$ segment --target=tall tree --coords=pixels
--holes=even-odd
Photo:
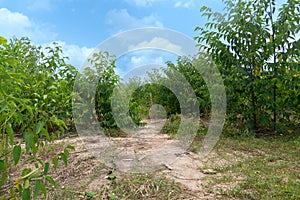
[[[241,106],[245,110],[241,113],[244,119],[250,121],[251,127],[256,131],[259,127],[261,122],[264,124],[270,124],[270,120],[264,120],[267,118],[271,119],[273,123],[273,130],[276,130],[276,126],[278,121],[277,116],[283,112],[284,102],[279,99],[283,97],[278,96],[278,86],[282,84],[286,71],[291,68],[300,67],[290,63],[299,63],[299,51],[300,41],[296,37],[300,29],[300,0],[289,0],[277,10],[275,0],[236,0],[232,1],[226,0],[224,2],[226,6],[224,14],[212,11],[209,7],[201,7],[202,15],[207,17],[209,21],[204,26],[195,28],[200,34],[196,38],[201,47],[209,52],[216,63],[221,66],[221,70],[226,77],[228,86],[235,93],[232,97],[239,99],[236,106],[240,107],[235,109],[236,113],[241,111]],[[271,117],[269,110],[273,113]],[[228,103],[234,107],[235,105]]]

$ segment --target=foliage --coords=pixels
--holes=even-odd
[[[89,59],[89,63],[92,67],[85,67],[84,69],[83,76],[90,81],[96,81],[97,85],[95,97],[95,108],[98,120],[100,123],[101,127],[115,127],[116,125],[113,118],[111,110],[111,96],[115,85],[119,82],[119,78],[114,71],[115,67],[115,57],[111,56],[106,52],[93,53],[93,57]]]
[[[195,65],[196,65],[195,60],[199,61],[204,58],[200,56],[192,59],[185,57],[179,57],[176,63],[168,62],[166,66],[159,69],[155,69],[147,72],[148,76],[145,80],[139,80],[139,86],[140,85],[134,93],[132,100],[135,104],[141,107],[139,110],[143,113],[142,116],[150,117],[148,115],[149,108],[155,104],[162,105],[166,111],[168,117],[172,117],[173,115],[180,114],[182,110],[185,110],[193,112],[189,107],[190,105],[189,101],[197,100],[191,104],[195,105],[199,104],[199,109],[202,115],[209,115],[211,105],[209,92],[205,82],[200,73],[196,70]],[[178,87],[180,84],[180,93],[188,95],[189,90],[186,88],[191,87],[191,88],[195,94],[196,99],[190,99],[186,102],[180,105],[178,98],[171,88]],[[179,78],[185,79],[186,81],[179,80]]]
[[[179,103],[176,97],[172,91],[166,87],[162,85],[158,84],[151,84],[147,83],[139,88],[134,94],[140,94],[132,98],[132,102],[134,102],[137,104],[142,106],[141,110],[144,114],[142,115],[146,117],[150,117],[149,114],[149,110],[153,105],[158,104],[163,106],[166,111],[168,117],[169,116],[173,114],[181,112],[180,111]]]
[[[206,79],[197,71],[198,63],[206,70],[210,67],[209,56],[217,64],[223,76],[226,85],[228,101],[228,116],[232,124],[243,125],[238,127],[246,130],[233,132],[236,134],[252,136],[252,132],[275,130],[287,133],[298,131],[300,116],[300,39],[296,37],[300,31],[300,0],[289,0],[278,9],[275,4],[275,0],[252,0],[248,1],[236,0],[232,1],[224,0],[226,14],[215,12],[204,6],[200,11],[209,19],[204,27],[196,27],[200,34],[196,38],[201,48],[196,58],[179,57],[176,63],[168,62],[165,68],[148,72],[148,80],[132,79],[123,84],[115,71],[116,58],[107,52],[97,52],[91,56],[81,72],[65,62],[66,58],[61,56],[63,52],[57,44],[44,48],[32,45],[26,38],[8,40],[0,36],[0,193],[4,199],[35,199],[42,193],[46,197],[48,185],[56,185],[48,170],[57,169],[60,160],[67,166],[69,151],[75,147],[69,146],[49,159],[42,160],[39,150],[66,132],[76,118],[87,127],[94,126],[96,121],[105,129],[110,130],[129,125],[140,125],[142,119],[149,116],[149,109],[158,104],[163,106],[169,118],[162,131],[175,137],[181,122],[180,117],[187,113],[193,115],[195,106],[199,106],[199,111],[209,118],[212,100],[208,89]],[[299,198],[299,177],[295,175],[300,171],[293,168],[286,180],[287,168],[300,163],[294,159],[299,157],[299,137],[292,142],[288,141],[286,145],[279,142],[272,143],[263,150],[259,145],[252,149],[247,143],[245,149],[258,154],[267,149],[275,150],[258,159],[251,158],[238,164],[217,170],[241,172],[247,176],[247,180],[224,193],[230,197],[247,198],[268,198],[286,196],[290,198]],[[120,181],[115,175],[111,175],[109,187],[103,187],[101,193],[110,199],[123,198],[142,198],[148,195],[159,198],[171,198],[182,192],[176,184],[152,177],[140,175],[126,177]],[[195,93],[196,99],[188,99],[192,104],[182,103],[172,88],[180,88],[180,94],[186,98],[190,94],[186,82],[179,80],[181,78],[186,81]],[[203,138],[203,134],[208,128],[202,125],[202,129],[195,133],[196,139],[191,146],[191,150],[196,151]],[[86,198],[95,198],[98,194],[91,192],[84,192]],[[19,174],[11,175],[12,168],[20,168]],[[262,188],[272,192],[271,196],[263,193]],[[264,173],[266,177],[260,178],[258,168]],[[213,83],[215,73],[211,74],[209,83]],[[79,109],[76,116],[72,112],[74,107]],[[163,191],[160,196],[156,195],[159,189]],[[292,151],[283,156],[278,153]],[[273,178],[274,169],[279,174]],[[122,125],[115,119],[122,118]],[[212,84],[214,90],[218,90],[218,86]],[[74,83],[77,90],[73,91]],[[279,147],[277,152],[274,146]],[[261,141],[260,145],[266,145]]]
[[[142,102],[137,99],[144,99],[144,96],[140,92],[143,87],[140,78],[134,78],[127,81],[123,81],[119,84],[116,87],[113,94],[111,103],[114,119],[117,121],[118,127],[122,128],[122,130],[126,129],[126,134],[130,131],[135,129],[139,125],[141,125],[141,120],[145,117],[145,113],[147,113],[147,104],[142,104],[149,101]]]
[[[211,193],[221,194],[223,198],[227,199],[299,199],[300,195],[299,168],[299,146],[300,139],[299,134],[295,133],[282,136],[270,136],[263,138],[252,138],[240,136],[234,139],[231,137],[223,137],[215,150],[219,158],[210,159],[204,165],[203,169],[212,169],[218,172],[219,176],[207,177],[208,182],[203,187]]]
[[[228,107],[229,115],[235,120],[239,120],[249,128],[256,130],[273,128],[274,131],[284,127],[297,124],[299,120],[299,107],[298,103],[300,94],[298,89],[300,81],[299,76],[300,40],[295,36],[299,33],[300,17],[299,0],[289,0],[278,9],[278,17],[275,19],[277,9],[275,5],[275,0],[247,1],[238,0],[234,1],[229,1],[225,0],[225,14],[214,12],[209,7],[202,7],[201,11],[209,20],[204,27],[197,27],[196,30],[200,32],[196,38],[202,48],[208,52],[219,67],[224,77],[228,95]]]
[[[33,193],[34,200],[41,190],[46,195],[45,183],[55,184],[52,178],[47,175],[51,164],[47,161],[42,161],[37,154],[38,148],[53,140],[62,132],[66,129],[72,115],[71,110],[72,86],[76,71],[73,66],[66,64],[63,58],[60,56],[62,52],[60,47],[56,45],[52,48],[48,47],[44,50],[40,47],[33,46],[28,39],[24,38],[18,39],[12,39],[8,41],[4,38],[0,36],[0,75],[1,79],[0,86],[0,130],[1,134],[0,149],[0,170],[1,174],[0,187],[0,193],[10,190],[12,199],[19,197],[23,199],[30,199]],[[33,168],[28,166],[23,168],[21,176],[13,180],[10,178],[9,171],[13,167],[12,162],[19,167],[18,163],[26,158],[32,163]],[[64,151],[51,159],[55,169],[58,164],[58,156],[67,164],[68,148]],[[21,141],[25,143],[25,147],[21,148]],[[34,192],[30,192],[33,188]]]
[[[168,67],[166,71],[167,74],[170,74],[172,70],[173,70],[183,75],[191,86],[192,86],[193,90],[194,91],[197,98],[200,112],[204,115],[205,114],[209,114],[211,106],[210,98],[208,89],[206,84],[202,76],[196,68],[197,67],[194,61],[197,60],[198,63],[200,60],[205,58],[203,56],[199,56],[196,58],[190,59],[187,57],[179,57],[176,64],[169,62],[167,64]],[[208,64],[203,61],[202,62],[204,65]]]
[[[170,135],[174,137],[175,137],[176,134],[180,125],[181,119],[180,115],[171,115],[167,121],[166,122],[162,129],[162,133]]]

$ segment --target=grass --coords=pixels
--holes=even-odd
[[[112,182],[110,186],[110,194],[113,194],[120,199],[151,199],[149,198],[156,199],[176,199],[180,196],[184,195],[184,192],[180,185],[174,182],[163,177],[157,177],[152,174],[129,174],[124,176],[119,180],[117,178],[116,182]]]
[[[232,136],[232,130],[227,127],[214,150],[207,158],[203,160],[203,165],[198,171],[210,169],[218,173],[214,174],[206,174],[201,183],[203,186],[201,191],[197,191],[198,194],[206,194],[210,197],[221,199],[300,199],[300,138],[299,131],[295,131],[291,134],[260,138],[256,138],[252,136],[245,137],[241,136],[236,137]],[[57,182],[57,187],[50,189],[46,199],[64,199],[87,199],[85,200],[99,199],[191,199],[195,197],[195,193],[187,189],[180,184],[174,181],[156,173],[144,174],[126,174],[119,172],[115,172],[117,177],[113,180],[104,179],[109,170],[102,164],[98,162],[91,156],[82,156],[82,153],[71,152],[68,167],[61,164],[58,171],[50,171]],[[66,142],[58,144],[53,144],[44,147],[39,150],[39,155],[47,159],[58,153],[68,144]],[[96,187],[89,187],[97,181]],[[84,152],[84,149],[77,149],[75,150]],[[45,199],[42,195],[40,199]]]
[[[127,174],[119,177],[117,176],[115,180],[111,180],[111,181],[92,191],[84,191],[76,190],[71,188],[57,189],[53,190],[48,198],[49,199],[111,199],[109,200],[118,199],[162,199],[175,199],[182,198],[188,194],[181,188],[179,184],[167,179],[163,177],[158,177],[152,174]]]
[[[68,166],[64,166],[61,164],[57,171],[51,171],[51,174],[57,183],[57,187],[50,187],[46,199],[51,200],[61,199],[65,200],[82,199],[88,200],[89,199],[107,199],[111,200],[116,199],[181,199],[189,194],[185,191],[179,183],[154,173],[142,174],[133,173],[131,174],[126,174],[119,172],[114,172],[116,178],[112,180],[109,180],[105,178],[110,170],[87,153],[86,155],[78,154],[75,152],[71,152]],[[67,144],[65,141],[59,144],[54,144],[41,148],[39,152],[40,155],[46,158],[62,150]],[[45,199],[45,197],[41,195],[40,199]],[[77,149],[75,151],[81,151],[83,150]]]
[[[271,138],[239,138],[241,139],[225,138],[221,139],[217,149],[218,156],[227,161],[227,164],[223,165],[218,164],[218,161],[214,162],[208,162],[204,168],[212,168],[217,171],[219,175],[214,177],[206,177],[209,184],[206,185],[206,189],[214,193],[221,194],[224,198],[249,199],[300,199],[300,136],[294,135],[295,136]]]
[[[218,173],[216,175],[206,175],[203,180],[203,191],[198,191],[225,199],[300,199],[300,136],[296,134],[293,135],[263,138],[247,137],[241,137],[237,138],[229,137],[225,137],[221,138],[213,153],[205,160],[203,167],[198,170],[212,169]],[[78,193],[78,189],[66,188],[59,192],[55,191],[55,195],[52,199],[56,199],[57,195],[62,195],[66,199],[76,199],[80,197],[83,199],[178,199],[189,198],[190,192],[174,181],[160,177],[154,174],[118,174],[116,180],[105,183],[100,187],[90,193],[84,190]]]

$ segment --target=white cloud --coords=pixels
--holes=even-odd
[[[144,7],[152,6],[153,4],[154,3],[164,1],[168,1],[166,0],[124,0],[128,3],[133,4],[137,6]]]
[[[194,0],[179,0],[175,2],[174,7],[176,8],[181,7],[186,8],[190,8],[194,6]]]
[[[195,0],[125,0],[127,3],[137,5],[135,6],[144,7],[149,7],[154,5],[152,4],[164,2],[172,3],[175,6],[173,7],[179,8],[177,7],[189,8],[193,6],[194,6]]]
[[[116,73],[122,77],[126,74],[129,75],[129,74],[133,74],[137,75],[139,70],[144,71],[140,69],[147,69],[147,71],[151,71],[151,69],[158,68],[158,66],[164,66],[166,61],[163,56],[164,55],[154,55],[153,52],[147,53],[140,53],[133,55],[126,56],[127,61],[123,60],[117,60],[117,62]],[[136,71],[138,72],[133,72],[132,70]]]
[[[146,65],[150,63],[151,64],[158,64],[162,65],[164,64],[163,57],[161,56],[157,57],[153,57],[144,55],[145,56],[132,56],[131,58],[130,65],[133,67],[139,66]]]
[[[60,41],[56,41],[57,44],[62,47],[63,52],[63,56],[65,56],[69,58],[69,59],[67,62],[78,68],[80,68],[94,49],[92,48],[84,47],[86,46],[81,47],[77,45],[71,44],[67,44],[66,42]],[[45,47],[48,46],[53,46],[52,42],[51,44],[47,43],[48,44],[41,45]]]
[[[168,40],[164,38],[158,37],[154,37],[152,40],[148,41],[144,41],[136,45],[131,45],[128,50],[131,51],[148,48],[163,49],[167,49],[165,50],[171,51],[175,53],[180,54],[182,53],[182,48],[178,45],[174,44]]]
[[[108,12],[106,17],[107,19],[107,23],[112,26],[116,29],[118,30],[122,30],[134,28],[147,27],[151,26],[154,27],[163,27],[163,24],[153,15],[147,16],[139,19],[134,17],[128,13],[129,12],[125,9],[117,10],[115,9]]]
[[[9,10],[6,8],[0,8],[0,24],[1,30],[0,34],[5,37],[10,38],[15,36],[16,37],[27,37],[31,38],[33,42],[38,43],[47,41],[52,40],[54,40],[57,35],[49,30],[48,26],[47,26],[43,24],[38,24],[29,19],[27,16],[21,13],[17,12],[13,12]]]
[[[158,50],[154,50],[146,49],[148,50],[144,50],[131,52],[120,57],[116,60],[116,73],[122,77],[126,74],[129,75],[129,74],[134,75],[142,74],[147,71],[152,71],[152,69],[159,69],[164,66],[166,66],[166,62],[169,61],[174,62],[177,60],[178,56],[168,52]]]
[[[53,6],[53,5],[50,1],[52,0],[29,0],[28,3],[29,5],[26,7],[30,10],[35,11],[48,11],[52,10]]]
[[[18,37],[16,38],[25,37],[29,37],[34,44],[43,46],[43,47],[47,46],[51,46],[52,41],[55,41],[57,34],[49,31],[46,25],[38,24],[29,19],[26,15],[18,12],[13,12],[5,8],[0,8],[0,24],[1,30],[0,35],[7,38]],[[77,67],[80,67],[81,65],[86,59],[92,51],[92,48],[84,47],[80,47],[76,45],[72,44],[68,44],[62,41],[57,41],[58,45],[62,46],[63,50],[65,56],[69,57],[70,60],[68,62]]]

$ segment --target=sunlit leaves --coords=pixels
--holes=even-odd
[[[22,153],[28,153],[27,161],[32,162],[37,169],[24,169],[21,177],[15,179],[15,184],[18,194],[11,190],[11,196],[16,199],[30,199],[31,191],[34,187],[34,198],[36,198],[40,190],[46,195],[46,188],[42,181],[39,181],[34,184],[33,178],[39,178],[42,174],[37,168],[44,167],[44,179],[53,184],[53,180],[47,176],[47,174],[51,166],[48,162],[44,163],[37,155],[38,149],[46,144],[41,140],[51,141],[58,135],[62,133],[68,128],[66,122],[71,122],[72,114],[72,108],[71,101],[73,93],[73,85],[77,70],[72,66],[65,63],[66,59],[61,56],[62,48],[54,44],[52,47],[43,48],[39,46],[32,45],[29,39],[25,38],[8,40],[4,37],[0,37],[0,124],[0,136],[5,139],[1,141],[1,159],[0,164],[1,174],[0,187],[7,184],[7,181],[13,182],[7,173],[12,166],[9,162],[12,162],[22,168],[23,166],[19,164],[23,160]],[[54,161],[57,169],[59,152],[58,152]],[[65,164],[68,156],[65,150],[63,161]],[[10,191],[9,186],[6,191]],[[24,143],[24,146],[19,143]]]
[[[204,7],[200,9],[201,14],[207,17],[208,21],[203,27],[198,27],[194,29],[200,33],[196,38],[201,48],[210,54],[224,76],[229,98],[228,107],[228,115],[241,121],[245,127],[258,130],[273,127],[274,131],[277,127],[284,125],[297,124],[297,120],[290,122],[289,117],[296,119],[300,117],[294,111],[298,106],[299,93],[295,94],[295,85],[296,80],[290,78],[291,75],[287,75],[291,68],[299,68],[299,60],[300,56],[299,45],[299,37],[296,37],[300,30],[300,17],[299,0],[289,1],[277,9],[275,0],[247,1],[233,1],[225,0],[225,10],[224,14],[213,12],[210,8]],[[285,99],[289,96],[289,100]],[[277,16],[276,11],[279,11]]]

